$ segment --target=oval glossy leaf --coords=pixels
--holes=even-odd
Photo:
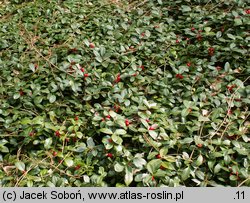
[[[67,164],[65,165],[69,167],[73,166],[74,162],[72,158],[68,157],[69,158],[65,158],[64,163]]]
[[[128,186],[129,186],[132,181],[133,181],[133,178],[132,167],[128,166],[125,168],[125,174],[124,181],[127,187]]]
[[[101,127],[100,132],[107,134],[113,134],[113,133],[110,129],[106,128],[102,128]]]
[[[117,162],[114,166],[115,171],[118,172],[122,172],[124,170],[124,166],[122,164],[118,163]]]
[[[56,100],[56,96],[54,95],[50,95],[49,97],[49,101],[50,103],[54,103]]]
[[[147,166],[147,170],[152,174],[153,174],[160,168],[162,161],[159,159],[153,159],[155,160],[150,160],[152,161],[148,162]]]
[[[123,129],[117,129],[115,132],[115,134],[120,135],[125,135],[127,132]]]
[[[191,171],[189,167],[186,168],[182,171],[181,178],[184,182],[186,180],[189,178],[190,174]]]
[[[44,147],[45,149],[49,149],[51,146],[52,142],[52,138],[47,138],[44,143]]]
[[[25,171],[25,164],[23,162],[19,161],[15,163],[16,168],[20,170],[21,171]]]

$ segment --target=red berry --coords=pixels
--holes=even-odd
[[[138,67],[141,68],[143,70],[146,68],[142,65]]]
[[[76,53],[77,51],[77,49],[75,48],[71,49],[68,51],[71,53]]]
[[[89,75],[90,74],[86,73],[85,72],[84,77],[88,77]]]
[[[23,96],[24,94],[24,93],[21,89],[19,92],[20,96]]]
[[[55,150],[53,153],[53,156],[57,156],[57,152]]]
[[[30,136],[32,137],[34,134],[34,132],[30,132],[29,135]]]
[[[133,77],[137,76],[137,73],[135,73],[131,76],[135,76]]]
[[[38,64],[34,64],[35,69],[39,68],[38,67]]]
[[[82,73],[83,72],[85,71],[84,68],[81,67],[80,69]]]
[[[155,179],[153,175],[152,177],[152,181],[156,180]]]
[[[239,98],[238,98],[233,99],[237,102],[240,102],[243,101]]]
[[[193,31],[196,29],[193,27],[190,29]]]
[[[151,127],[150,125],[149,130],[155,130],[155,129],[152,125]]]
[[[200,142],[198,145],[197,143],[197,147],[200,148],[203,146]]]
[[[185,78],[184,77],[182,74],[176,74],[176,78],[181,79]]]
[[[148,123],[151,121],[147,118],[146,121]]]
[[[102,118],[102,121],[105,121],[105,118]]]
[[[218,71],[222,69],[222,67],[218,66],[216,68]]]
[[[232,90],[237,86],[235,85],[230,85],[232,86],[227,86],[227,88],[229,91],[230,92],[234,91]]]
[[[214,54],[215,49],[212,47],[211,46],[208,50],[209,55],[211,56],[215,55]]]
[[[119,112],[120,108],[120,106],[118,105],[114,105],[115,112]]]
[[[176,43],[179,43],[179,40],[177,38]]]
[[[90,43],[89,46],[91,48],[95,48],[95,45],[92,43]]]
[[[141,33],[141,36],[144,37],[145,35],[145,33]]]
[[[121,81],[120,74],[121,73],[119,73],[116,78],[115,81],[115,83],[119,83]]]
[[[165,170],[166,168],[165,167],[161,165],[160,168],[161,170]]]
[[[198,41],[201,41],[202,40],[202,36],[199,34],[200,35],[196,35],[198,36],[196,37]]]
[[[78,116],[75,116],[75,121],[77,121],[79,119]]]
[[[191,62],[188,62],[187,65],[189,68],[191,66]]]
[[[230,115],[233,113],[231,109],[229,109],[228,111],[227,109],[227,114]]]
[[[81,166],[78,164],[79,165],[75,166],[75,170],[79,170]]]
[[[109,115],[107,115],[106,118],[109,119],[112,117]]]
[[[160,154],[158,154],[155,156],[157,159],[161,159],[161,158]]]
[[[250,14],[250,9],[248,9],[246,10],[245,11],[246,14]]]
[[[107,153],[106,156],[110,158],[114,157],[113,156],[113,154],[111,153]]]
[[[127,119],[125,119],[125,122],[126,126],[129,126],[130,124],[129,120]]]
[[[56,131],[55,134],[57,137],[61,137],[59,136],[61,135],[59,131]]]
[[[108,142],[111,143],[114,141],[110,138],[109,140],[108,138]]]

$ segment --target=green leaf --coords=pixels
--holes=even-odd
[[[44,143],[44,148],[46,149],[50,149],[52,142],[52,138],[47,138]]]
[[[115,122],[121,127],[125,129],[127,128],[124,120],[122,119],[117,119]]]
[[[196,171],[195,173],[196,177],[200,179],[200,180],[204,180],[205,174],[201,171]]]
[[[52,124],[48,122],[43,123],[45,124],[45,128],[48,129],[52,129],[50,130],[56,131],[57,129],[57,127],[56,127]]]
[[[124,170],[124,166],[122,164],[118,163],[117,162],[114,166],[115,171],[118,172],[122,172]]]
[[[198,121],[205,122],[209,121],[211,120],[207,117],[201,115],[198,117]]]
[[[153,174],[160,168],[162,161],[159,159],[153,159],[155,160],[151,160],[151,161],[147,163],[147,170],[152,174]]]
[[[176,162],[176,158],[174,156],[166,155],[163,157],[165,161],[166,160],[169,162]]]
[[[209,33],[210,32],[212,28],[210,27],[205,27],[204,29],[206,33]]]
[[[188,138],[184,138],[181,142],[184,144],[189,144],[193,142],[195,140],[193,138],[187,137]]]
[[[29,64],[30,71],[31,69],[33,73],[34,71],[35,73],[35,65],[33,64]]]
[[[140,157],[135,157],[133,160],[134,165],[138,168],[142,169],[144,165],[146,165],[147,162],[145,161],[146,160]]]
[[[83,133],[81,132],[76,132],[76,136],[80,139],[83,137]]]
[[[235,40],[235,36],[231,34],[227,34],[227,36],[231,39]]]
[[[127,132],[123,129],[117,129],[114,133],[118,135],[125,135]]]
[[[158,135],[158,133],[153,130],[150,130],[148,131],[150,136],[154,139],[156,139]]]
[[[181,178],[183,181],[187,180],[189,178],[191,170],[190,167],[185,168],[182,172],[181,177]]]
[[[224,66],[225,71],[229,72],[228,71],[230,70],[230,66],[229,62],[226,62]]]
[[[125,169],[125,174],[124,181],[127,187],[128,186],[129,186],[133,180],[133,176],[132,167],[128,166],[126,166]]]
[[[32,121],[32,124],[43,125],[44,123],[44,118],[40,116],[35,117]]]
[[[113,133],[110,129],[106,128],[102,128],[101,127],[100,132],[107,134],[113,134]]]
[[[182,12],[190,12],[191,10],[192,9],[188,6],[184,5],[180,6],[182,7]]]
[[[72,158],[68,157],[66,159],[65,157],[64,163],[65,163],[67,167],[69,167],[73,166],[74,162]]]
[[[148,121],[147,123],[145,119],[140,119],[145,128],[148,129],[149,127]]]
[[[49,95],[49,101],[50,103],[54,103],[56,100],[56,96],[54,95]]]
[[[235,17],[234,22],[236,26],[241,25],[243,24],[241,19],[237,18],[236,19]]]
[[[199,166],[202,165],[203,161],[203,156],[201,155],[199,155],[195,163],[197,165],[195,166]]]
[[[120,138],[117,134],[113,134],[111,137],[114,143],[119,144],[117,145],[121,145],[123,141],[121,137]]]
[[[9,151],[8,147],[1,145],[0,146],[0,151],[4,153],[8,153]]]
[[[14,99],[16,99],[20,98],[20,93],[15,93],[13,96]]]
[[[21,171],[25,171],[25,164],[23,162],[19,161],[15,163],[16,168],[20,170]]]
[[[222,36],[222,33],[223,32],[219,31],[216,33],[216,37],[219,38]]]
[[[221,169],[222,168],[220,163],[216,164],[216,166],[214,168],[214,172],[215,174],[219,173],[219,172]]]
[[[117,117],[117,113],[116,113],[113,111],[109,111],[109,115],[113,118],[116,118]]]
[[[162,0],[157,0],[160,5],[162,5]]]
[[[90,138],[87,138],[87,146],[91,148],[92,148],[96,145],[95,144],[92,137],[88,137]]]

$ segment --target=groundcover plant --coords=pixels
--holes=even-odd
[[[131,1],[115,0],[5,0],[0,2],[0,187],[13,186],[73,186],[148,186],[152,187],[169,186],[250,186],[249,166],[250,162],[249,110],[250,98],[250,69],[249,52],[250,8],[247,0],[135,0]]]

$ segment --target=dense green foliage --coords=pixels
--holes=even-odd
[[[250,72],[249,49],[250,8],[245,0],[155,0],[141,1],[83,0],[39,0],[33,1],[11,0],[0,4],[0,186],[187,186],[250,186],[250,152],[249,121],[250,87],[249,78]]]

